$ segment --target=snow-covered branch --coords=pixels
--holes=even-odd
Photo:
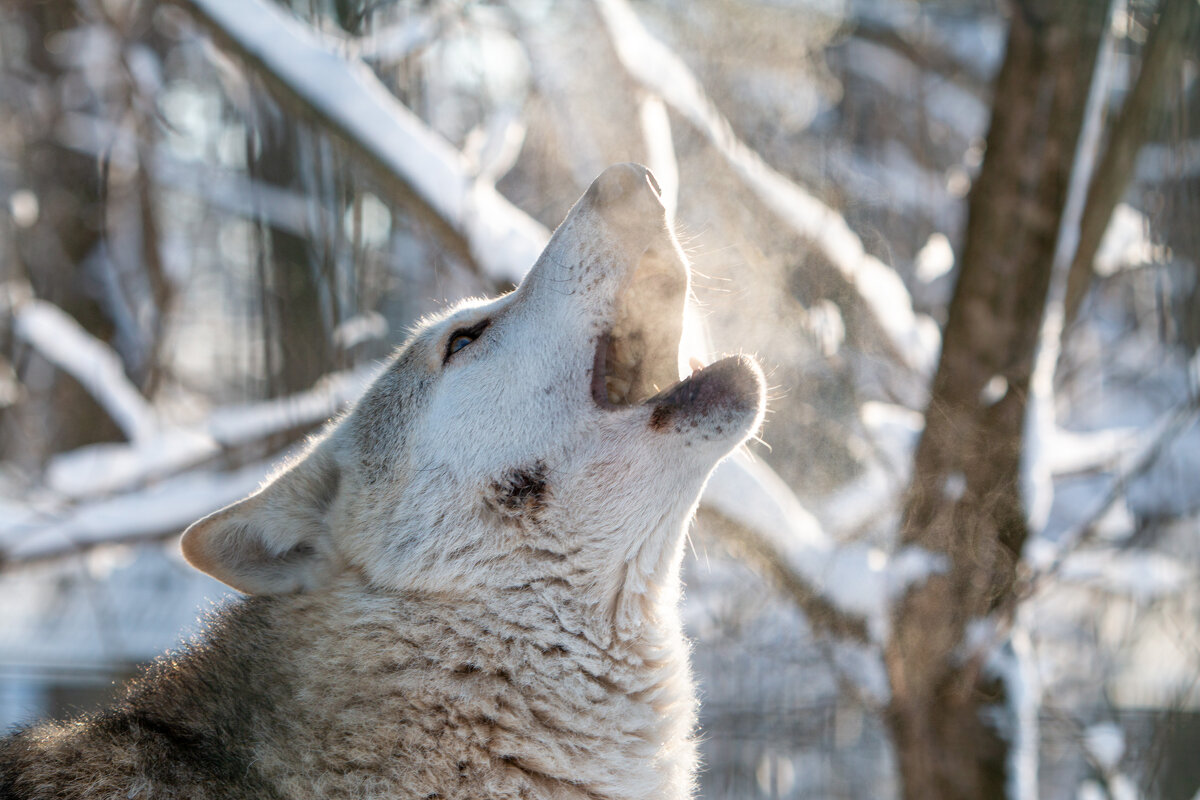
[[[156,414],[149,403],[126,377],[120,358],[108,345],[98,340],[81,327],[70,315],[51,303],[32,298],[17,302],[13,312],[13,329],[16,335],[36,350],[49,361],[75,378],[107,412],[131,441],[146,440],[158,429]]]
[[[1137,443],[1126,447],[1133,452],[1127,456],[1127,465],[1114,477],[1108,492],[1077,526],[1053,542],[1043,539],[1031,539],[1024,555],[1035,572],[1030,580],[1030,592],[1035,591],[1055,576],[1066,570],[1065,564],[1081,546],[1089,541],[1097,534],[1103,520],[1117,503],[1125,497],[1133,481],[1151,469],[1165,448],[1177,439],[1200,418],[1200,407],[1193,403],[1188,403],[1165,414],[1144,432]],[[1193,358],[1193,364],[1200,364],[1200,355]]]
[[[232,471],[211,470],[191,471],[159,482],[144,489],[75,505],[49,514],[28,512],[0,527],[0,562],[7,565],[56,557],[98,545],[161,538],[177,534],[197,519],[252,492],[270,472],[270,462],[257,462]]]
[[[465,240],[471,256],[493,279],[516,282],[528,270],[549,238],[546,229],[497,193],[491,182],[474,180],[467,159],[399,102],[363,63],[331,53],[312,32],[271,4],[257,0],[177,0],[192,11],[225,43],[247,59],[251,66],[347,138],[351,144],[411,190],[430,211]],[[892,271],[862,252],[861,242],[840,222],[859,258],[860,287],[890,307],[898,299],[892,291],[899,280]],[[799,505],[788,489],[743,476],[738,481],[747,488],[739,501],[745,505],[785,510]],[[646,123],[659,141],[665,164],[674,159],[662,146],[662,113],[655,114],[652,100]],[[710,493],[719,492],[728,475],[741,475],[746,468],[732,462],[710,482]],[[898,330],[906,326],[903,307],[911,320],[911,304],[905,291],[899,307],[888,314]],[[828,230],[834,219],[815,220],[813,231]],[[781,535],[778,529],[760,531],[771,539]],[[908,325],[909,335],[921,326]]]
[[[823,531],[817,519],[802,506],[785,483],[766,466],[743,450],[726,459],[715,471],[704,494],[704,507],[722,518],[731,529],[724,538],[732,549],[776,584],[802,610],[815,630],[848,640],[876,646],[888,640],[891,602],[910,587],[946,570],[946,559],[915,547],[904,548],[890,555],[866,544],[836,542]]]
[[[46,469],[46,486],[62,498],[77,500],[119,492],[133,491],[146,484],[192,468],[224,452],[263,441],[277,434],[311,428],[321,423],[359,396],[377,370],[377,366],[369,365],[351,371],[327,375],[311,389],[288,396],[251,404],[213,409],[202,424],[165,428],[149,438],[126,444],[106,443],[86,446],[52,457]]]
[[[914,314],[910,293],[895,271],[865,251],[861,238],[851,230],[844,217],[766,163],[757,152],[742,141],[705,92],[697,78],[677,55],[647,32],[626,0],[596,0],[623,65],[635,78],[695,125],[710,141],[759,199],[802,237],[812,241],[860,295],[899,356],[910,366],[923,374],[930,372],[940,344],[937,326],[930,318]]]
[[[475,179],[469,160],[404,107],[361,62],[331,52],[321,38],[274,6],[257,0],[179,0],[270,84],[344,137],[353,148],[387,173],[447,230],[461,239],[470,257],[496,281],[517,281],[532,264],[549,237],[545,229],[498,194],[490,181]],[[363,376],[342,381],[341,390],[323,390],[245,409],[217,411],[202,425],[157,432],[145,428],[133,445],[98,445],[56,457],[48,468],[48,487],[73,503],[49,516],[37,514],[2,532],[8,559],[39,558],[117,539],[170,535],[201,515],[246,493],[268,472],[265,462],[226,473],[197,468],[227,448],[285,429],[314,424],[362,389]],[[803,592],[815,625],[863,640],[869,638],[866,619],[878,613],[853,602],[847,609],[822,595],[836,554],[791,492],[765,465],[735,457],[722,466],[712,478],[703,502],[740,526],[756,555],[774,567],[791,593]],[[744,145],[732,138],[723,149],[757,191],[834,256],[878,310],[887,310],[885,325],[898,340],[918,330],[904,287],[892,271],[863,252],[861,243],[837,215],[765,165]],[[678,184],[669,127],[660,96],[677,109],[698,107],[652,86],[641,107],[643,134],[667,183]],[[86,150],[96,134],[80,123],[59,133]],[[708,114],[689,117],[710,135],[729,126],[708,106]],[[145,501],[160,511],[133,521],[122,518],[123,510]],[[155,419],[143,399],[142,414],[125,413],[126,420]],[[300,228],[301,215],[292,211],[290,228]],[[192,492],[186,504],[172,499],[184,491]],[[886,584],[882,571],[873,569],[875,583]],[[87,499],[114,492],[124,493],[108,499]],[[909,341],[901,350],[917,359]],[[695,99],[706,102],[697,85]]]
[[[545,228],[510,203],[488,181],[476,181],[461,153],[397,100],[363,62],[332,53],[315,33],[278,7],[262,0],[177,0],[212,31],[220,43],[237,53],[287,100],[300,104],[306,113],[340,135],[352,149],[370,162],[449,247],[479,266],[491,280],[516,283],[536,259],[549,236]]]

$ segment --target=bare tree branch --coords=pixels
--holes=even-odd
[[[1200,23],[1200,5],[1194,0],[1162,0],[1159,18],[1145,45],[1143,62],[1135,84],[1126,99],[1090,185],[1079,231],[1079,241],[1069,269],[1064,307],[1064,330],[1068,330],[1074,321],[1091,282],[1094,260],[1114,209],[1129,183],[1141,145],[1154,126],[1165,81],[1179,68],[1184,52],[1184,46]]]

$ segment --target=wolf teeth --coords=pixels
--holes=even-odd
[[[609,402],[615,405],[626,402],[631,385],[629,381],[612,375],[605,376],[605,384]]]

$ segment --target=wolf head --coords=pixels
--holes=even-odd
[[[354,572],[379,589],[479,593],[523,591],[543,596],[564,624],[602,639],[634,635],[675,595],[683,533],[706,479],[718,461],[750,436],[762,420],[764,390],[760,369],[744,356],[724,359],[679,380],[678,354],[689,276],[686,261],[670,229],[654,178],[643,166],[624,164],[606,169],[576,203],[519,289],[498,299],[468,301],[421,325],[353,409],[312,442],[307,452],[251,496],[192,525],[183,536],[183,553],[193,565],[247,594],[273,594],[319,589],[341,573]]]

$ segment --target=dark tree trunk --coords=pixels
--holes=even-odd
[[[996,81],[985,162],[970,195],[960,271],[943,336],[943,345],[903,514],[902,543],[945,556],[948,569],[909,592],[894,609],[892,635],[885,654],[892,691],[888,719],[906,799],[1005,797],[1009,744],[985,719],[986,707],[1003,702],[1003,687],[983,673],[982,657],[965,652],[964,636],[969,621],[1011,611],[1017,562],[1027,533],[1018,485],[1025,407],[1063,207],[1107,5],[1096,0],[1061,0],[1043,3],[1013,3],[1005,60]]]
[[[265,231],[260,278],[265,369],[268,380],[268,396],[280,396],[306,389],[336,365],[332,338],[332,305],[334,298],[329,294],[331,274],[319,260],[314,244],[301,236],[269,226]],[[306,190],[299,178],[305,167],[299,161],[305,157],[304,139],[313,140],[311,133],[296,128],[294,123],[274,120],[259,129],[263,139],[261,152],[250,171],[271,185],[302,191]]]
[[[102,304],[84,290],[83,264],[100,242],[104,225],[101,175],[95,159],[67,149],[52,136],[64,111],[58,103],[68,73],[42,44],[79,24],[74,3],[52,0],[19,9],[19,17],[28,46],[25,62],[10,53],[2,56],[7,95],[0,97],[0,112],[16,121],[19,180],[37,199],[37,220],[26,227],[12,226],[13,274],[2,275],[5,280],[26,279],[35,295],[58,306],[95,337],[106,342],[114,328]],[[25,469],[38,470],[51,454],[88,444],[122,439],[121,430],[78,382],[43,359],[39,354],[6,336],[5,346],[24,388],[23,396],[12,406],[0,409],[0,449]]]

